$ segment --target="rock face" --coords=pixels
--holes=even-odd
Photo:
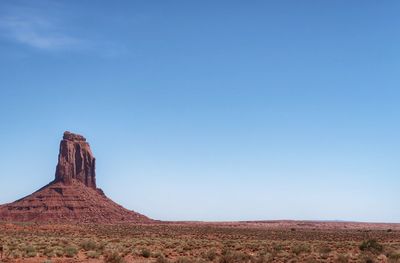
[[[103,191],[96,186],[95,165],[95,161],[89,145],[83,136],[75,134],[66,131],[60,144],[60,148],[54,181],[45,186],[32,194],[12,203],[0,206],[0,221],[6,221],[25,222],[29,221],[38,222],[88,222],[106,223],[129,222],[152,222],[154,221],[145,216],[133,211],[128,210],[119,205],[107,198]]]
[[[67,131],[64,134],[63,139],[60,144],[60,149],[58,158],[58,162],[56,170],[55,181],[62,182],[67,185],[71,185],[74,180],[80,181],[88,187],[96,189],[95,166],[95,158],[94,158],[89,145],[86,140],[83,136],[74,134]]]

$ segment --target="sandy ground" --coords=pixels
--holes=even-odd
[[[177,262],[181,263],[192,262],[303,262],[400,262],[400,224],[379,224],[348,222],[277,221],[251,221],[249,222],[168,222],[153,224],[75,225],[22,224],[0,223],[0,244],[4,250],[1,262],[129,262]],[[363,242],[368,245],[366,249],[361,249]],[[367,243],[372,240],[376,243]],[[371,247],[367,244],[376,244]]]

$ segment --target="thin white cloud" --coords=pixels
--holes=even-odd
[[[85,54],[98,56],[107,59],[111,59],[129,56],[131,51],[122,43],[110,40],[108,36],[104,36],[97,34],[89,34],[92,32],[85,30],[85,37],[81,37],[80,33],[82,34],[81,30],[72,23],[74,17],[69,16],[59,11],[68,8],[55,1],[50,1],[44,0],[42,1],[36,1],[25,3],[22,5],[6,5],[2,6],[0,1],[0,41],[5,39],[10,42],[16,43],[23,46],[50,52],[70,51],[79,52]]]
[[[29,16],[7,16],[5,17],[0,17],[0,28],[4,36],[21,44],[27,45],[35,48],[49,50],[69,49],[74,48],[79,48],[83,43],[83,41],[79,39],[60,32],[59,31],[54,23],[41,17]]]

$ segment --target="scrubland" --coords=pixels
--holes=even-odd
[[[202,262],[229,263],[242,262],[256,263],[271,262],[336,262],[340,263],[351,262],[400,262],[400,227],[364,225],[323,225],[308,223],[273,224],[269,223],[189,223],[167,223],[145,224],[84,225],[68,224],[63,225],[8,223],[0,223],[0,247],[3,251],[0,262],[116,262],[156,262],[160,263],[175,262],[179,263]]]

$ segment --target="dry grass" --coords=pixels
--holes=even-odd
[[[8,224],[0,223],[0,247],[3,247],[3,257],[0,261],[9,262],[82,262],[113,262],[117,263],[128,262],[189,263],[194,262],[198,263],[205,262],[225,263],[246,262],[253,263],[276,262],[336,262],[340,263],[353,262],[400,262],[400,230],[330,229],[304,228],[297,226],[295,232],[289,228],[249,227],[245,225],[231,226],[212,224],[169,224],[135,225],[124,224],[116,225],[86,225],[82,226],[64,225],[50,225]]]

